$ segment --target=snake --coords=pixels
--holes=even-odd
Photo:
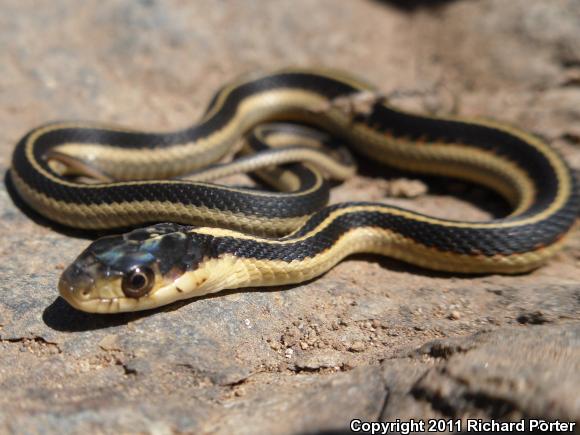
[[[232,289],[297,284],[320,276],[350,255],[360,253],[383,255],[424,268],[455,274],[521,274],[538,268],[561,249],[576,222],[580,208],[579,187],[575,175],[559,152],[537,136],[502,122],[486,119],[420,114],[396,108],[375,86],[346,72],[317,68],[286,68],[263,73],[251,74],[228,83],[216,92],[199,122],[182,130],[156,133],[91,122],[56,122],[34,128],[17,143],[9,176],[16,192],[29,207],[51,220],[70,227],[114,232],[91,243],[62,273],[58,285],[60,295],[76,309],[100,314],[152,309],[180,300]],[[329,142],[336,138],[358,156],[383,166],[430,176],[450,177],[481,185],[498,193],[512,206],[509,215],[479,221],[465,221],[435,217],[381,202],[350,201],[327,206],[329,185],[324,172],[353,172],[349,163],[331,170],[316,162],[330,155],[303,142]],[[209,166],[213,172],[227,170],[228,164],[218,163],[248,135],[267,153],[263,163],[252,164],[252,146],[242,146],[253,170],[271,185],[270,189],[220,184],[184,176]],[[82,182],[75,174],[93,175],[93,182]],[[276,128],[279,123],[294,123],[295,129]],[[282,146],[267,145],[269,139]]]

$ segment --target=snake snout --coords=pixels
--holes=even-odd
[[[76,262],[67,267],[60,278],[58,286],[60,295],[66,300],[69,301],[72,299],[81,299],[85,300],[89,298],[94,284],[94,279],[81,267]]]

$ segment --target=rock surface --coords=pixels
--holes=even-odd
[[[0,432],[260,433],[335,433],[347,428],[350,420],[451,418],[516,419],[531,417],[580,421],[580,236],[576,230],[564,251],[545,267],[525,276],[464,277],[434,274],[386,259],[364,256],[348,259],[318,280],[292,288],[231,292],[148,313],[105,317],[78,313],[57,297],[55,285],[61,270],[88,242],[56,230],[36,216],[22,213],[3,184],[0,188],[0,391]],[[144,128],[171,129],[190,124],[200,116],[211,94],[222,84],[243,72],[291,64],[322,64],[359,73],[388,92],[403,91],[395,103],[421,111],[501,118],[540,134],[556,146],[576,169],[580,169],[580,4],[577,0],[399,1],[346,2],[301,0],[229,2],[135,1],[39,2],[3,2],[0,18],[0,119],[0,167],[5,174],[14,144],[30,128],[53,119],[93,119]],[[455,218],[483,219],[506,211],[492,194],[454,182],[437,182],[417,198],[384,198],[390,189],[383,181],[360,176],[335,189],[332,200],[357,199],[384,200],[427,213]]]

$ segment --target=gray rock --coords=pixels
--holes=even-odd
[[[539,271],[519,276],[458,277],[431,273],[387,259],[364,255],[346,260],[319,279],[294,287],[233,291],[144,313],[100,317],[77,312],[57,297],[56,285],[60,272],[88,244],[88,235],[62,230],[29,211],[1,185],[0,198],[0,433],[313,433],[347,428],[351,418],[388,420],[439,417],[517,418],[533,416],[578,421],[578,326],[580,318],[580,233],[572,234],[564,251]],[[361,74],[386,92],[403,91],[393,102],[414,110],[497,117],[536,131],[554,142],[575,169],[580,169],[580,153],[574,124],[580,116],[578,25],[580,13],[576,0],[449,1],[432,8],[399,9],[387,1],[347,2],[298,0],[237,2],[87,1],[78,6],[62,0],[45,5],[27,0],[3,3],[0,18],[0,118],[0,169],[8,170],[14,144],[30,127],[59,118],[88,119],[125,124],[136,128],[175,129],[195,123],[215,89],[244,72],[290,64],[323,64]],[[489,219],[505,210],[493,195],[450,182],[416,198],[385,198],[385,183],[360,175],[333,190],[332,200],[383,200],[426,213],[462,219]]]
[[[411,392],[417,400],[427,402],[436,411],[447,417],[475,416],[480,415],[497,419],[509,419],[516,420],[538,416],[551,420],[573,421],[580,414],[580,405],[577,400],[580,381],[580,325],[573,323],[565,323],[557,326],[535,326],[520,328],[500,329],[488,334],[458,340],[463,346],[447,357],[445,362],[430,370],[413,385]]]

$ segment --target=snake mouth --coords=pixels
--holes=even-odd
[[[160,301],[171,300],[171,295],[176,293],[175,285],[169,284],[161,287],[155,292],[135,298],[125,296],[115,283],[92,276],[82,265],[75,262],[66,269],[61,276],[58,285],[59,295],[72,307],[81,311],[91,313],[112,314],[153,309],[160,305]],[[120,282],[122,277],[117,277],[114,282]]]
[[[122,297],[112,297],[108,298],[96,297],[90,294],[91,287],[87,286],[81,286],[77,283],[73,284],[65,272],[60,278],[58,286],[60,296],[70,305],[74,308],[83,312],[92,313],[113,314],[128,311],[134,311],[136,301]]]
[[[101,313],[118,312],[122,310],[119,294],[114,290],[114,286],[108,285],[104,287],[109,290],[97,292],[94,290],[99,287],[103,287],[103,283],[99,278],[100,265],[93,256],[85,253],[63,271],[58,283],[58,288],[60,296],[73,307],[82,311],[94,313]],[[108,278],[113,282],[113,280],[120,280],[119,276],[113,275]]]
[[[145,297],[138,299],[123,297],[113,297],[109,298],[93,297],[86,299],[79,298],[75,294],[70,292],[65,282],[62,279],[59,283],[59,292],[62,298],[74,308],[81,311],[89,313],[110,314],[148,310],[157,308],[161,305],[175,300],[175,298],[159,298],[155,296]],[[167,293],[174,294],[175,290],[174,286],[166,286]]]
[[[110,303],[104,299],[94,297],[91,293],[95,283],[95,280],[81,268],[74,263],[66,269],[61,276],[58,285],[59,294],[66,302],[76,309],[87,312],[104,312],[104,305],[113,305],[113,298]],[[103,306],[102,310],[99,306]]]

